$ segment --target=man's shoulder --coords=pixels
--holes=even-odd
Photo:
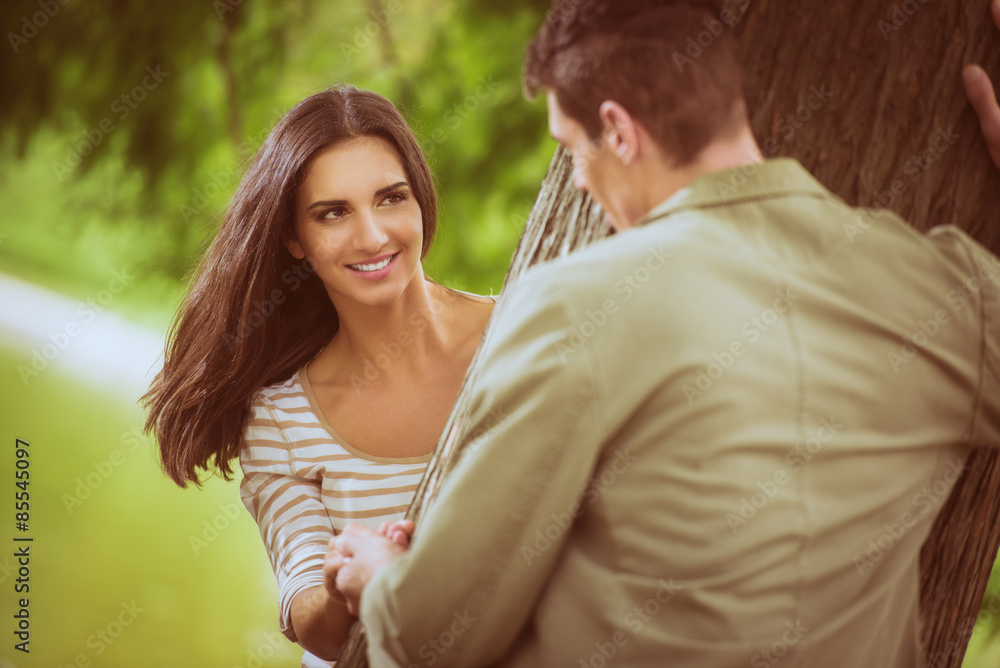
[[[624,231],[597,241],[566,256],[532,267],[519,282],[529,283],[536,290],[549,286],[555,286],[568,294],[587,293],[596,288],[612,287],[618,282],[632,277],[644,283],[660,272],[674,272],[689,263],[707,248],[707,240],[700,231],[701,216],[696,213],[692,214],[683,213],[672,216],[670,220]]]

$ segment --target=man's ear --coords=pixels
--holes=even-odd
[[[613,100],[606,100],[599,106],[599,114],[603,127],[603,137],[607,143],[610,150],[626,165],[630,164],[639,154],[639,134],[636,122],[626,109],[619,103]]]

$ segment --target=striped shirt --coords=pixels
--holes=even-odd
[[[360,523],[375,529],[385,520],[400,520],[411,502],[431,455],[408,458],[379,458],[354,449],[324,418],[303,367],[286,382],[263,388],[254,399],[240,458],[244,476],[240,488],[242,501],[256,521],[279,586],[280,629],[291,641],[297,641],[290,620],[291,601],[300,591],[323,583],[323,566],[329,540],[349,523]],[[306,661],[303,665],[325,665]]]

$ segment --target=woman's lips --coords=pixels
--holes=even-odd
[[[346,266],[357,276],[365,280],[378,280],[383,278],[392,272],[391,271],[400,252],[384,256],[362,263],[350,264]]]

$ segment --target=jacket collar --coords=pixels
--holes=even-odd
[[[796,160],[789,158],[776,158],[760,163],[753,163],[701,176],[688,186],[678,191],[636,221],[632,227],[639,227],[682,211],[732,205],[744,202],[755,201],[791,194],[825,198],[834,196],[821,184]]]

